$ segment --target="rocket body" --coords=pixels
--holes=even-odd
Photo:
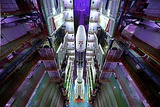
[[[77,54],[76,58],[77,66],[77,77],[75,81],[75,85],[74,89],[75,99],[84,99],[84,82],[83,75],[84,59],[84,54],[86,47],[86,34],[85,29],[83,25],[79,25],[76,35],[76,48]]]

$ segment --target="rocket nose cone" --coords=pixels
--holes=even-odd
[[[79,36],[80,33],[84,35],[86,35],[85,28],[83,25],[79,25],[77,31],[76,36]]]
[[[84,35],[85,35],[86,38],[86,36],[85,27],[83,25],[79,25],[78,28],[76,36],[79,36],[80,33]]]
[[[85,50],[86,44],[86,36],[85,27],[83,25],[79,25],[76,36],[76,50],[80,52],[81,50],[81,52]]]
[[[83,25],[79,25],[78,29],[84,29],[85,30],[84,26]]]

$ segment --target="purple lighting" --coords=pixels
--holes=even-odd
[[[88,29],[89,16],[90,12],[90,0],[80,0],[82,1],[78,0],[75,0],[74,5],[74,9],[75,23],[75,29],[76,31],[79,24],[80,26],[80,24],[85,26],[86,30]]]
[[[76,35],[77,29],[79,25],[84,25],[86,31],[86,35],[88,38],[88,27],[89,23],[90,9],[90,0],[75,0],[74,3],[74,26],[75,34],[73,35]],[[86,77],[86,62],[84,59],[84,78]],[[75,67],[74,65],[74,78],[75,80],[76,72],[76,60],[74,62]],[[84,56],[86,55],[86,51],[85,50],[85,54]],[[76,58],[76,54],[75,54],[75,59]],[[77,53],[76,50],[74,50],[76,51],[74,52]],[[85,59],[87,58],[83,58]],[[76,44],[76,41],[75,42]],[[76,46],[75,47],[76,49]]]

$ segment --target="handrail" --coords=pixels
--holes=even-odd
[[[37,57],[32,60],[34,61],[30,61],[31,63],[28,62],[29,65],[27,67],[26,66],[24,71],[23,69],[25,68],[23,68],[18,71],[17,70],[18,75],[16,74],[14,75],[17,75],[12,77],[14,78],[10,78],[10,79],[9,83],[4,82],[3,85],[6,86],[2,88],[5,88],[5,92],[3,92],[0,96],[0,100],[3,102],[0,102],[1,107],[2,105],[6,106],[5,105],[10,98],[13,94],[15,92],[19,94],[21,94],[16,91],[17,90],[24,80],[28,75],[31,71],[31,70],[36,63],[38,62],[39,58],[39,56],[37,56]],[[5,98],[3,97],[6,96]],[[13,80],[15,81],[12,81]],[[26,97],[25,98],[26,100]]]
[[[25,100],[23,100],[19,105],[23,106],[21,105],[25,106],[33,92],[38,83],[38,82],[42,76],[45,70],[44,66],[42,69],[41,68],[39,72],[38,70],[38,74],[37,73],[33,75],[38,75],[38,77],[35,78],[35,82],[34,80],[31,86],[27,85],[29,86],[25,85],[25,87],[29,87],[31,89],[29,90],[28,91],[25,95],[24,93]],[[19,99],[20,99],[19,95],[16,99],[17,101],[19,97]],[[25,88],[23,87],[24,88],[20,91],[23,92],[21,91]],[[27,81],[26,85],[28,83]],[[38,69],[39,69],[39,68],[35,68]],[[23,97],[22,99],[24,99]],[[15,102],[14,101],[14,103],[15,103]]]
[[[2,66],[2,69],[4,65],[8,63],[9,63],[16,58],[16,56],[20,55],[18,54],[13,54],[13,57],[10,59],[5,58],[0,61],[0,65]],[[15,51],[17,53],[23,52],[25,49],[29,48],[31,44],[28,43],[24,45]]]
[[[124,45],[125,44],[120,43],[122,42],[117,41],[117,42],[125,51],[134,61],[138,64],[149,77],[159,86],[160,86],[160,79],[157,78],[148,68],[135,57]]]
[[[4,45],[4,48],[5,46],[8,51],[4,53],[0,53],[0,58],[2,58],[9,54],[10,53],[15,50],[20,46],[29,41],[31,41],[29,40],[38,36],[39,33],[40,35],[40,32],[36,33],[38,34],[30,34],[32,35],[25,34],[25,35],[14,40],[12,42],[14,46],[15,47],[11,49],[7,49],[10,48],[6,45]],[[18,43],[16,44],[13,42],[18,41]],[[22,42],[22,39],[26,39],[24,40]],[[27,38],[27,36],[28,36],[28,37]]]
[[[142,57],[146,54],[144,53],[143,53],[139,50],[131,46],[131,50],[132,49],[139,54],[142,59],[149,65],[158,72],[160,73],[160,65],[155,63],[154,61],[153,63],[153,60],[145,58],[147,57]]]
[[[143,49],[142,46],[137,43],[139,41],[140,41],[150,46],[148,43],[141,41],[143,40],[133,39],[136,40],[131,42],[135,44],[139,47],[140,47],[141,50],[145,52],[145,53],[150,55],[152,57],[157,60],[159,60],[160,57],[156,52],[152,51],[155,55],[159,56],[159,58],[158,58],[153,55],[149,53],[152,53],[145,50],[147,49]],[[154,46],[153,48],[155,49]],[[135,38],[135,37],[134,36],[134,38]],[[151,45],[151,47],[152,47],[152,46]]]
[[[160,73],[160,65],[156,64],[151,60],[150,63],[148,59],[145,59],[143,58],[147,63],[148,64],[154,69],[158,72]],[[151,61],[152,61],[152,62],[151,63]]]
[[[145,85],[135,73],[131,67],[127,65],[129,64],[122,58],[121,59],[121,60],[123,64],[123,66],[124,64],[127,70],[127,71],[131,71],[129,73],[132,77],[132,78],[135,82],[135,83],[139,88],[142,93],[145,97],[149,103],[149,104],[154,105],[155,102],[156,104],[156,100]]]
[[[25,54],[18,60],[5,70],[4,70],[0,76],[0,81],[1,81],[9,74],[13,71],[14,71],[15,68],[29,56],[35,49],[39,47],[40,44],[42,44],[42,40],[40,40],[36,43],[35,44],[28,52],[25,53],[27,54]]]
[[[160,60],[160,58],[159,53],[158,55],[155,51],[151,51],[147,50],[150,48],[145,48],[149,46],[147,46],[144,47],[144,46],[138,43],[144,43],[142,44],[149,45],[150,46],[158,52],[160,52],[158,49],[156,49],[150,45],[148,43],[144,42],[133,35],[131,38],[127,38],[127,37],[122,35],[123,37],[130,41],[139,48],[140,48],[140,49],[142,52],[147,54],[154,59],[159,62]]]

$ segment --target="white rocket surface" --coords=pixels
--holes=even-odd
[[[75,85],[74,89],[75,99],[84,99],[84,89],[85,91],[84,86],[83,72],[84,62],[84,54],[86,47],[86,34],[85,29],[83,25],[79,25],[76,36],[76,46],[77,54],[76,58],[77,64],[77,77],[75,81]]]

